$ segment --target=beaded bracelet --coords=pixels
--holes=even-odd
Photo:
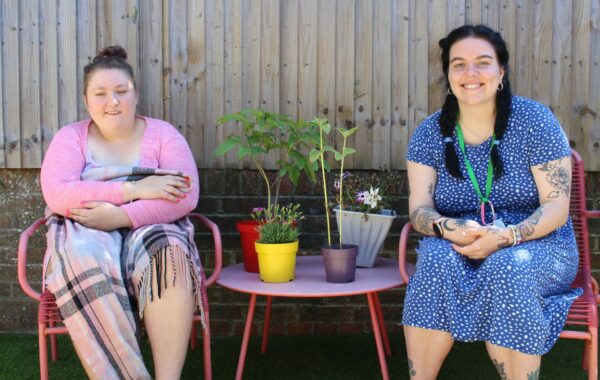
[[[513,247],[521,243],[523,239],[522,235],[518,228],[514,225],[508,225],[507,227],[510,229],[511,235],[513,238],[513,243],[512,245]]]

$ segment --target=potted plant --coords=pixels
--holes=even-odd
[[[319,129],[319,138],[315,148],[312,149],[309,157],[311,162],[318,162],[321,171],[323,186],[324,201],[326,216],[328,244],[321,249],[325,265],[326,281],[335,283],[352,282],[355,278],[355,267],[358,248],[355,244],[344,244],[343,239],[344,233],[343,228],[343,224],[338,225],[339,231],[339,244],[332,244],[331,237],[330,217],[327,187],[327,182],[325,172],[326,168],[325,155],[328,152],[334,154],[334,159],[340,163],[340,179],[339,183],[340,191],[343,191],[343,170],[344,158],[354,153],[354,149],[346,146],[348,137],[355,133],[358,128],[356,127],[348,129],[337,128],[343,139],[341,152],[324,143],[324,134],[330,134],[331,126],[327,119],[316,118],[311,121]],[[343,210],[343,203],[344,199],[340,198],[340,206]]]
[[[293,120],[287,115],[272,113],[258,109],[245,109],[238,112],[226,115],[218,120],[218,124],[222,125],[230,122],[234,122],[242,126],[241,134],[230,134],[215,150],[215,155],[223,155],[236,148],[239,161],[249,157],[266,185],[267,193],[267,202],[263,210],[269,210],[275,213],[278,202],[279,189],[282,181],[286,176],[295,185],[303,171],[307,174],[310,180],[315,180],[313,165],[309,162],[304,153],[317,136],[309,124],[301,120]],[[259,223],[256,219],[237,221],[236,226],[241,238],[245,270],[249,272],[259,272],[259,265],[254,243],[259,237],[258,227]],[[270,180],[265,170],[264,159],[271,151],[282,151],[281,158],[276,163],[278,170],[275,179]]]
[[[398,182],[397,175],[386,168],[381,169],[367,177],[363,177],[346,172],[340,175],[338,180],[334,181],[334,188],[339,205],[335,209],[337,225],[346,231],[343,237],[344,244],[358,244],[358,254],[356,262],[357,267],[373,267],[377,256],[391,227],[393,220],[397,217],[397,213],[389,208],[384,199],[384,194],[394,188]],[[343,188],[339,184],[342,178],[347,185]]]
[[[281,206],[277,204],[273,204],[268,208],[255,208],[252,213],[252,217],[259,225],[259,238],[255,243],[255,248],[258,258],[260,279],[265,282],[270,282],[274,283],[292,281],[295,277],[295,273],[296,255],[298,250],[299,242],[298,238],[299,234],[298,223],[303,217],[298,204],[290,204],[287,206]]]

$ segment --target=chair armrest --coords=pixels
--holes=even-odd
[[[600,218],[600,210],[585,210],[584,213],[585,217],[588,218]]]
[[[222,269],[222,243],[221,236],[219,228],[216,224],[206,217],[200,214],[196,213],[191,213],[187,215],[193,219],[195,219],[212,231],[213,238],[214,244],[215,258],[214,265],[214,269],[210,277],[205,282],[206,286],[209,286],[215,282],[218,278]]]
[[[32,288],[27,279],[27,247],[29,239],[36,231],[39,228],[45,224],[46,220],[45,218],[41,218],[32,223],[30,226],[21,233],[19,242],[17,262],[18,276],[19,283],[23,291],[30,297],[38,301],[41,299],[41,294]]]
[[[409,222],[403,226],[400,236],[399,245],[399,271],[403,280],[405,284],[408,284],[409,276],[406,265],[406,255],[408,240],[409,235],[412,230],[412,224]]]

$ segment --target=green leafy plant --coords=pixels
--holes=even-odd
[[[281,206],[275,204],[268,208],[257,207],[252,210],[252,216],[259,224],[259,237],[258,242],[267,244],[290,243],[298,240],[299,233],[298,224],[304,218],[298,204],[290,204],[287,206]]]
[[[323,184],[324,199],[326,214],[328,245],[331,246],[331,228],[329,219],[330,217],[328,197],[326,176],[325,172],[327,168],[325,158],[325,154],[328,152],[334,155],[335,160],[340,163],[339,174],[339,186],[340,192],[344,192],[343,185],[344,158],[356,152],[356,150],[346,146],[348,138],[357,131],[358,127],[347,129],[337,128],[337,131],[341,134],[343,139],[341,152],[329,145],[326,145],[324,141],[324,134],[327,135],[331,132],[331,126],[328,120],[324,118],[316,118],[310,121],[314,126],[318,127],[319,133],[319,139],[315,141],[317,145],[310,151],[309,158],[311,162],[318,162],[321,169]],[[339,224],[339,246],[342,247],[342,237],[343,233],[341,223]],[[343,196],[340,200],[340,209],[344,209]]]
[[[317,133],[310,124],[302,120],[293,120],[287,115],[272,113],[257,109],[245,109],[238,112],[226,115],[218,120],[219,125],[234,122],[242,126],[242,134],[231,134],[215,149],[215,154],[219,156],[225,154],[233,149],[237,149],[237,156],[239,160],[249,157],[256,167],[267,186],[267,209],[271,208],[277,201],[280,186],[283,179],[287,176],[295,186],[302,172],[306,173],[311,181],[315,181],[315,171],[314,164],[309,161],[305,153],[312,146],[312,142],[317,138]],[[282,151],[281,158],[276,161],[278,172],[274,180],[270,181],[264,167],[264,157],[274,150]],[[273,188],[275,194],[273,200],[272,195]]]

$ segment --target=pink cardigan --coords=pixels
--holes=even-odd
[[[127,199],[123,199],[123,182],[82,181],[80,176],[86,164],[87,138],[90,120],[81,121],[67,125],[60,129],[54,137],[45,155],[41,171],[41,186],[44,198],[51,211],[64,216],[68,209],[81,207],[82,201],[105,201],[119,206],[127,213],[135,228],[150,224],[173,222],[195,209],[199,196],[199,180],[194,158],[184,137],[170,124],[165,121],[143,117],[146,124],[142,145],[140,163],[142,167],[162,168],[180,171],[192,178],[192,188],[187,197],[177,203],[161,199],[139,200],[129,203]]]

